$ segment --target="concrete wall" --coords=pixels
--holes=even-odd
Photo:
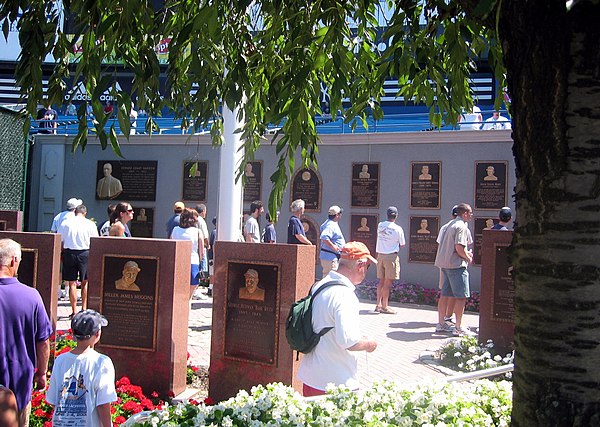
[[[508,161],[508,205],[514,208],[513,191],[516,184],[515,170],[510,131],[482,131],[456,132],[424,132],[324,135],[319,148],[319,173],[322,178],[322,211],[306,213],[319,224],[326,220],[328,206],[335,204],[345,209],[340,226],[346,238],[350,237],[350,215],[363,213],[378,214],[383,221],[387,206],[394,205],[399,209],[398,224],[402,226],[408,239],[408,222],[411,215],[439,216],[442,225],[449,217],[452,206],[459,202],[474,203],[475,161]],[[98,143],[91,140],[85,152],[71,153],[71,137],[55,135],[38,135],[33,150],[31,201],[28,231],[49,231],[53,215],[62,210],[67,199],[74,197],[82,198],[88,209],[88,218],[95,218],[99,222],[105,221],[107,201],[95,200],[96,172],[98,160],[116,161],[121,160],[109,149],[103,151]],[[209,229],[213,229],[210,221],[217,211],[218,191],[227,191],[218,187],[219,149],[213,149],[207,136],[156,136],[135,135],[128,141],[121,141],[124,160],[158,160],[156,202],[142,202],[130,201],[134,208],[150,207],[155,209],[153,237],[166,238],[165,223],[172,214],[173,203],[182,197],[183,165],[186,160],[208,160],[208,191],[207,200]],[[441,197],[441,208],[421,210],[409,209],[411,162],[442,162]],[[377,162],[381,163],[380,182],[380,203],[378,209],[351,209],[351,167],[353,162]],[[407,246],[401,252],[402,280],[430,287],[437,287],[438,271],[432,264],[409,263]],[[266,205],[270,189],[269,178],[277,164],[275,148],[265,143],[254,159],[263,161],[262,186],[262,198]],[[287,192],[281,210],[280,220],[276,227],[279,241],[286,242],[289,196]],[[480,268],[474,265],[471,269],[472,290],[479,290]],[[475,211],[476,216],[496,217],[497,211]],[[369,271],[368,278],[375,278],[375,271]]]

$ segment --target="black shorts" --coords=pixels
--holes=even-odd
[[[87,275],[89,254],[89,250],[77,250],[65,249],[63,252],[63,272],[62,270],[63,280],[68,281],[87,280]]]

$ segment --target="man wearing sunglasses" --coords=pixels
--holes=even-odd
[[[358,369],[356,351],[372,352],[377,348],[377,342],[365,337],[360,333],[359,316],[359,301],[354,292],[355,286],[363,281],[370,265],[378,263],[371,255],[367,247],[361,242],[348,242],[342,247],[337,271],[332,270],[320,281],[313,286],[312,293],[331,282],[337,283],[327,288],[313,298],[312,313],[313,330],[317,333],[328,327],[333,328],[323,335],[314,349],[303,357],[297,376],[303,384],[303,396],[312,396],[324,394],[327,384],[344,385],[355,391],[359,385],[357,373]]]

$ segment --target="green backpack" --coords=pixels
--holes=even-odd
[[[328,327],[324,328],[318,333],[313,332],[312,319],[312,303],[315,297],[322,291],[332,286],[340,285],[345,286],[342,282],[333,281],[322,285],[313,295],[311,290],[307,296],[293,303],[289,312],[286,323],[286,338],[291,348],[298,352],[307,353],[311,352],[318,343],[321,337],[334,327]],[[297,361],[299,355],[297,353]]]

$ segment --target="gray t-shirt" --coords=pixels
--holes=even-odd
[[[465,250],[467,249],[470,234],[467,223],[462,218],[456,218],[447,225],[438,246],[435,262],[435,267],[442,268],[453,269],[468,266],[468,261],[465,259],[460,257],[456,251],[455,246],[457,244],[464,246]]]
[[[244,228],[244,233],[246,234],[250,234],[252,238],[252,242],[255,243],[260,243],[260,231],[259,226],[257,221],[254,217],[250,216],[247,220],[245,225]]]

